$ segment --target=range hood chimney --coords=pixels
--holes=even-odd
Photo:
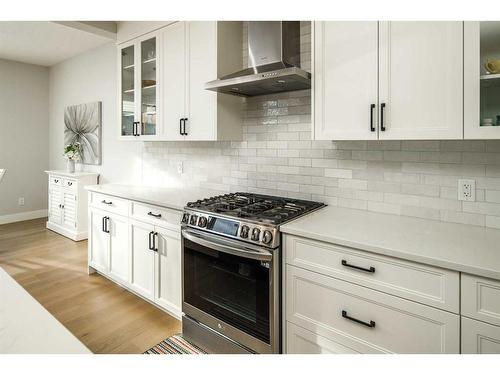
[[[248,26],[248,68],[205,84],[205,89],[240,96],[253,96],[307,89],[311,87],[311,77],[310,73],[300,69],[300,21],[249,21]]]

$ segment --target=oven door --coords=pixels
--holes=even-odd
[[[183,313],[236,342],[258,353],[279,353],[279,348],[279,283],[279,264],[276,260],[278,250],[269,251],[258,246],[252,245],[191,229],[185,227],[182,231],[183,297]]]

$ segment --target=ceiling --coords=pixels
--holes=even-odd
[[[112,41],[109,37],[72,27],[53,22],[45,21],[30,22],[24,21],[0,22],[0,58],[44,66],[50,66],[86,51]]]

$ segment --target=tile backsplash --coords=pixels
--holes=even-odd
[[[142,183],[160,186],[164,185],[199,186],[226,191],[245,191],[323,201],[331,205],[466,224],[500,228],[500,140],[476,141],[311,141],[311,99],[309,90],[249,98],[244,105],[243,140],[238,142],[145,142],[142,154]],[[474,179],[476,183],[476,202],[458,201],[458,178]],[[302,67],[310,69],[310,23],[303,22],[301,29]],[[179,162],[183,162],[184,174],[179,174],[177,170]]]

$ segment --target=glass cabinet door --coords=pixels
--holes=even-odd
[[[135,54],[134,45],[127,46],[121,50],[121,136],[131,136],[135,135],[135,71]]]
[[[500,22],[487,21],[485,22],[479,22],[480,33],[480,111],[479,126],[483,127],[496,126],[500,126]]]
[[[141,102],[140,109],[141,135],[148,136],[157,135],[157,52],[156,39],[154,37],[140,42],[141,58]]]

